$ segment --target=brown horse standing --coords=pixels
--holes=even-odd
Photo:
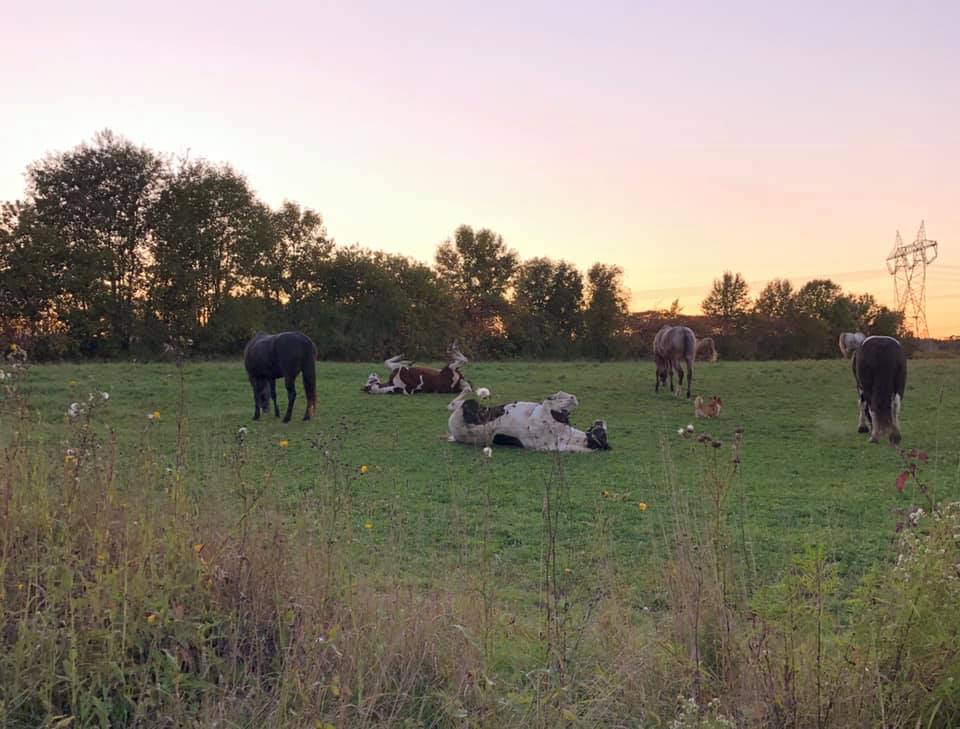
[[[898,340],[887,336],[872,336],[864,339],[853,355],[852,366],[858,390],[859,432],[870,433],[870,442],[877,443],[884,435],[888,435],[890,443],[896,445],[901,441],[899,417],[906,384],[907,366],[906,357]]]
[[[683,326],[667,326],[661,327],[655,337],[653,346],[656,369],[656,382],[655,389],[658,393],[661,383],[665,385],[669,373],[670,385],[670,390],[679,396],[680,388],[683,384],[684,375],[681,363],[686,362],[687,386],[686,396],[690,398],[693,375],[694,363],[696,352],[696,336],[690,328]],[[674,389],[674,369],[678,376],[678,388]]]

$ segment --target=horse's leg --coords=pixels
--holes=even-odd
[[[258,397],[258,390],[256,381],[251,377],[251,384],[253,391],[255,408],[254,413],[253,420],[259,420],[260,416],[260,409]]]
[[[276,380],[271,378],[270,383],[270,391],[272,400],[274,405],[275,417],[279,417],[280,413],[277,401],[276,384]]]
[[[691,396],[691,392],[694,364],[694,355],[688,355],[686,359],[687,375],[687,387],[686,396],[689,400]]]
[[[867,423],[867,404],[861,393],[858,393],[858,433],[868,433],[870,430]]]
[[[670,391],[672,393],[676,392],[675,391],[674,384],[674,370],[675,364],[672,360],[668,362],[669,375]]]
[[[291,376],[289,375],[285,375],[285,383],[288,399],[287,409],[282,422],[287,423],[290,421],[296,396],[295,381],[296,383],[296,373]]]

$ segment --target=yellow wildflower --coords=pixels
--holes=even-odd
[[[638,502],[637,506],[640,512],[643,512],[647,510],[648,506],[645,502]]]
[[[367,465],[361,465],[359,471],[361,475],[368,473],[369,469]]]
[[[156,410],[152,413],[154,421],[155,420],[159,420],[161,416],[160,410]]]
[[[25,584],[21,582],[17,584],[17,590],[20,591],[24,590],[25,588]]]
[[[572,574],[573,570],[570,568],[564,568],[564,574]]]
[[[151,625],[155,624],[157,620],[157,614],[152,612],[147,615],[146,622],[150,625]]]
[[[68,381],[68,386],[72,388],[72,387],[76,387],[78,384],[77,380],[73,379],[72,379]]]
[[[288,448],[289,444],[289,440],[287,439],[281,439],[278,443],[280,447],[285,449]]]
[[[611,493],[607,490],[603,490],[600,495],[604,498],[609,498],[610,494]]]
[[[373,524],[370,522],[366,522],[363,524],[363,528],[369,530],[373,528]]]
[[[193,550],[196,554],[200,554],[203,548],[203,543],[195,543],[193,546]]]

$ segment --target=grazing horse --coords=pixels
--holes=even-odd
[[[697,347],[695,334],[690,328],[683,326],[667,326],[661,327],[655,337],[653,346],[656,369],[656,380],[655,391],[659,392],[661,383],[665,385],[669,373],[670,385],[670,390],[679,396],[684,378],[681,362],[686,362],[687,376],[687,387],[686,396],[690,398],[694,364]],[[678,376],[678,387],[674,389],[674,369]]]
[[[376,374],[370,374],[362,391],[373,394],[455,393],[470,385],[459,370],[468,361],[455,344],[451,348],[451,361],[441,369],[425,367],[414,367],[412,361],[407,361],[398,356],[385,360],[384,364],[390,371],[385,385]]]
[[[261,410],[267,411],[272,398],[275,416],[279,416],[276,393],[276,379],[284,377],[288,397],[287,409],[283,423],[290,421],[296,394],[295,383],[297,375],[301,373],[308,403],[303,420],[310,420],[316,410],[316,387],[315,364],[317,353],[314,343],[305,335],[299,332],[286,332],[273,335],[259,332],[247,344],[244,351],[244,364],[254,392],[255,410],[253,420],[259,420]]]
[[[859,414],[858,433],[870,432],[870,442],[876,443],[887,433],[892,444],[898,444],[901,440],[899,416],[905,389],[907,368],[905,355],[898,340],[885,336],[866,337],[854,352],[852,366],[857,386],[859,402],[858,407]]]
[[[838,342],[840,351],[844,358],[850,358],[864,341],[866,337],[863,333],[859,332],[852,333],[846,332],[840,334]]]
[[[447,407],[452,413],[448,421],[449,441],[486,446],[492,444],[518,446],[539,451],[585,452],[610,449],[605,422],[599,419],[584,433],[569,424],[570,412],[580,404],[575,396],[564,392],[557,392],[540,403],[520,401],[492,407],[481,406],[476,399],[467,399],[473,392],[466,387]]]
[[[696,349],[696,360],[715,362],[718,360],[718,355],[713,338],[706,337],[701,339],[697,340]]]

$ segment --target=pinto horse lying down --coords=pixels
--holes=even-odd
[[[513,445],[540,451],[588,452],[596,450],[609,450],[606,426],[604,420],[596,420],[586,432],[577,429],[569,424],[569,415],[579,404],[575,396],[561,391],[550,396],[540,403],[518,401],[503,405],[488,407],[482,405],[475,399],[467,399],[472,393],[468,386],[447,407],[452,413],[448,419],[449,440],[474,445]]]
[[[363,391],[372,394],[455,393],[470,385],[459,370],[468,361],[455,345],[451,351],[451,361],[441,369],[425,367],[414,367],[412,361],[403,360],[402,355],[385,360],[384,365],[391,371],[385,383],[375,374],[370,374]]]

